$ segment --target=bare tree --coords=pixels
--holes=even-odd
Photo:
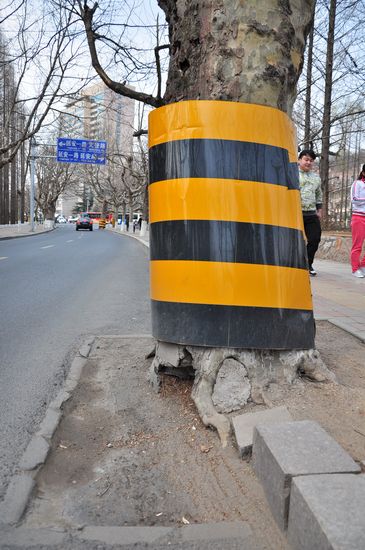
[[[12,53],[12,47],[9,42],[7,48],[8,52],[3,65],[13,72],[16,84],[9,103],[8,113],[4,121],[4,133],[7,137],[0,146],[0,168],[10,163],[17,153],[23,142],[28,140],[39,131],[54,103],[62,93],[62,83],[69,66],[74,62],[74,55],[70,49],[73,38],[69,28],[70,22],[69,14],[63,17],[63,11],[53,12],[53,19],[44,19],[44,24],[39,27],[38,22],[34,20],[29,24],[30,15],[28,11],[27,3],[20,2],[16,8],[19,24],[15,38],[17,44],[16,53]],[[35,96],[35,89],[30,96],[24,96],[24,82],[30,75],[35,63],[41,64],[42,70],[41,81]],[[15,135],[8,131],[16,112],[26,112],[23,130]],[[44,26],[53,23],[53,33],[50,37],[45,31]],[[29,42],[29,36],[33,36],[32,43]]]
[[[364,23],[364,0],[355,0],[351,2],[340,0],[329,2],[317,0],[315,24],[313,31],[313,46],[310,40],[306,62],[306,82],[302,81],[294,115],[299,131],[299,141],[303,146],[312,144],[320,156],[320,167],[324,190],[326,218],[325,223],[333,223],[332,211],[327,211],[327,205],[335,204],[331,194],[336,192],[333,176],[329,176],[329,170],[333,171],[336,156],[341,156],[343,141],[342,131],[347,126],[342,124],[347,118],[362,117],[364,113],[364,107],[361,90],[365,77],[365,57],[357,39],[359,30]],[[304,105],[305,117],[301,117]],[[339,159],[338,165],[343,161]]]
[[[29,142],[31,138],[45,130],[60,109],[60,101],[65,97],[71,97],[81,89],[90,79],[87,70],[81,72],[79,59],[83,51],[83,45],[72,24],[72,13],[63,9],[55,2],[48,0],[38,4],[36,11],[31,2],[20,0],[13,0],[3,7],[0,22],[0,93],[1,97],[0,120],[0,223],[15,223],[19,219],[24,220],[26,196],[26,156],[29,151]],[[82,78],[75,79],[75,68]]]
[[[54,162],[54,148],[46,146],[38,149],[38,157],[36,166],[37,188],[35,199],[37,206],[41,211],[45,220],[49,220],[53,222],[55,218],[56,204],[61,194],[77,185],[77,167],[71,164]]]

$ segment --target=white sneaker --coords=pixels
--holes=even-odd
[[[365,275],[365,267],[361,267],[359,268],[361,272]]]
[[[365,276],[361,269],[359,269],[352,273],[353,276],[359,278],[365,278]]]

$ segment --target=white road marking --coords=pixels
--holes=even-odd
[[[56,246],[54,245],[49,245],[41,247],[41,249],[45,249],[50,248]]]
[[[9,257],[0,257],[0,260],[4,260],[8,258]]]
[[[73,242],[73,238],[72,240],[67,240],[66,242],[68,243]]]

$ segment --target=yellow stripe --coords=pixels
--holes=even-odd
[[[298,229],[303,231],[303,222],[300,203],[300,195],[298,190],[289,190],[283,186],[249,181],[190,178],[192,179],[163,180],[149,185],[150,223],[162,221],[188,219],[221,220],[263,224],[273,225]]]
[[[277,308],[312,310],[312,303],[308,271],[299,269],[265,265],[261,265],[192,261],[159,261],[151,261],[151,296],[153,300],[184,303]]]
[[[290,118],[284,112],[271,107],[258,105],[224,101],[203,101],[191,100],[170,104],[152,111],[149,116],[149,147],[171,141],[185,139],[220,139],[258,143],[281,147],[288,150],[290,162],[297,162],[296,129]]]

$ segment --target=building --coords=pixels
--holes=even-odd
[[[115,93],[102,82],[86,87],[80,95],[69,102],[60,118],[60,137],[79,138],[107,141],[107,155],[118,153],[124,155],[132,155],[133,147],[134,117],[135,101]],[[80,182],[80,194],[69,197],[71,193],[61,196],[57,206],[57,213],[61,213],[65,216],[71,215],[75,203],[80,201],[85,193],[82,182]]]

